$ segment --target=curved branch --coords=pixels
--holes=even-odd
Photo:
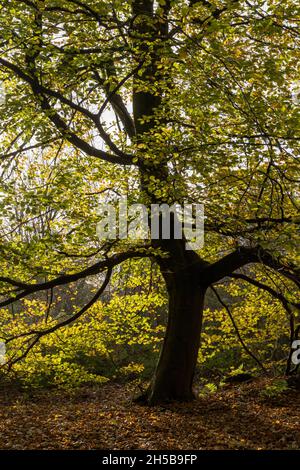
[[[244,280],[244,281],[249,283],[267,292],[272,296],[277,299],[281,302],[288,312],[290,312],[290,308],[289,305],[290,305],[300,310],[300,302],[292,302],[287,300],[284,295],[277,291],[271,287],[244,274],[240,273],[233,273],[228,276],[231,278]]]
[[[226,310],[229,316],[238,338],[242,346],[245,351],[261,368],[264,372],[268,372],[260,360],[253,354],[245,343],[242,337],[241,336],[238,328],[235,321],[229,308],[224,302],[219,295],[216,289],[212,286],[211,287],[211,288],[217,298],[219,302]]]
[[[46,282],[34,284],[24,284],[9,278],[2,278],[2,281],[23,288],[23,291],[1,302],[0,303],[0,308],[4,307],[24,298],[31,294],[41,291],[52,289],[55,287],[71,283],[87,277],[98,274],[106,269],[110,269],[128,259],[136,258],[149,257],[149,254],[145,252],[133,251],[126,252],[114,255],[110,258],[107,258],[98,262],[79,272],[63,275]]]
[[[0,64],[10,70],[19,78],[29,84],[35,96],[39,97],[42,110],[44,111],[49,119],[66,139],[76,147],[85,152],[87,155],[97,157],[109,162],[125,165],[132,164],[133,160],[132,156],[121,151],[117,147],[111,140],[109,136],[97,120],[97,116],[87,109],[63,96],[61,93],[41,85],[37,80],[27,73],[18,66],[0,57]],[[82,139],[72,131],[63,119],[50,104],[46,96],[57,98],[61,103],[65,104],[75,111],[79,112],[90,119],[95,125],[105,143],[114,151],[116,155],[111,154],[92,146]]]
[[[107,286],[110,280],[112,272],[112,267],[110,267],[107,272],[104,282],[100,288],[88,303],[75,314],[71,317],[51,327],[44,330],[32,330],[26,333],[13,337],[9,338],[6,343],[10,342],[21,337],[30,336],[34,335],[33,339],[23,353],[15,359],[12,358],[6,365],[10,366],[9,367],[25,358],[30,351],[44,335],[50,334],[59,329],[72,323],[85,313],[99,298],[102,294]]]
[[[300,269],[291,264],[287,265],[284,264],[277,258],[265,249],[260,246],[254,247],[239,247],[238,249],[217,261],[205,267],[201,272],[201,283],[208,285],[212,284],[232,274],[236,270],[250,263],[261,263],[273,269],[293,282],[300,288]]]

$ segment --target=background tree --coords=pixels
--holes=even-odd
[[[272,278],[274,296],[280,296],[289,310],[300,308],[294,296],[300,282],[298,263],[299,193],[298,184],[299,110],[296,88],[299,56],[298,7],[291,2],[263,1],[200,2],[135,0],[130,1],[26,0],[2,1],[0,37],[1,41],[0,74],[7,98],[1,108],[2,184],[3,228],[2,245],[2,308],[40,291],[48,290],[105,272],[103,283],[92,299],[65,321],[37,327],[24,334],[24,346],[17,359],[22,357],[44,336],[80,317],[98,300],[107,286],[114,268],[129,259],[148,257],[155,260],[164,279],[169,298],[169,315],[165,338],[156,371],[145,398],[151,403],[173,399],[188,400],[192,398],[192,383],[199,346],[204,300],[207,289],[227,276],[243,276],[244,281],[252,283],[256,279],[240,271],[252,262],[265,268],[265,278]],[[198,252],[185,249],[185,240],[153,240],[149,245],[122,240],[100,244],[95,235],[96,212],[99,195],[107,202],[115,202],[124,194],[129,202],[156,203],[205,203],[206,246]],[[33,216],[38,218],[43,206],[56,214],[55,220],[48,220],[47,232],[26,240],[7,237],[7,225],[14,219],[9,208],[16,203],[13,177],[26,174],[30,164],[35,175],[41,167],[41,155],[48,157],[42,186],[23,192],[26,216],[17,223],[29,227]],[[40,274],[48,278],[40,283]],[[261,281],[258,287],[269,289]]]

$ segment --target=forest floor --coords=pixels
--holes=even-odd
[[[292,390],[285,392],[276,398],[266,398],[260,393],[266,383],[260,379],[254,382],[240,385],[228,385],[220,391],[203,396],[189,404],[173,404],[165,406],[147,408],[132,402],[133,389],[129,386],[110,383],[98,388],[93,387],[81,389],[74,395],[60,391],[36,392],[30,395],[14,391],[0,390],[0,449],[102,449],[117,450],[141,449],[168,450],[183,449],[187,450],[216,449],[300,449],[300,393]]]

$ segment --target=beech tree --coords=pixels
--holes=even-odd
[[[0,8],[0,77],[5,97],[1,105],[2,218],[1,309],[34,294],[104,273],[104,280],[92,299],[65,321],[34,327],[24,335],[24,348],[15,360],[20,360],[42,337],[76,320],[103,294],[114,269],[128,259],[150,258],[158,264],[169,298],[168,323],[157,367],[145,398],[148,403],[193,399],[192,384],[200,342],[203,306],[207,289],[228,276],[250,282],[280,299],[292,316],[300,309],[294,294],[300,285],[298,241],[299,237],[299,169],[297,160],[299,149],[299,8],[293,1],[265,0],[177,0],[110,0],[3,0]],[[117,203],[120,196],[126,196],[129,203],[158,204],[203,203],[205,208],[205,246],[199,250],[186,250],[186,240],[174,237],[139,241],[118,239],[101,243],[96,236],[96,199],[104,196],[106,202]],[[264,271],[271,284],[256,281],[253,266]],[[17,226],[31,235],[27,239],[15,237]],[[35,181],[34,187],[24,188],[26,173]],[[22,215],[17,219],[10,208],[23,207]],[[43,225],[43,231],[34,232],[34,223]],[[15,227],[7,230],[8,219]]]

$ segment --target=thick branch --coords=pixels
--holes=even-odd
[[[261,263],[271,268],[292,281],[300,288],[300,269],[292,265],[285,265],[272,255],[266,250],[259,246],[252,248],[240,247],[240,248],[219,260],[209,265],[201,271],[201,283],[208,285],[212,284],[232,274],[236,270],[247,264],[254,263]]]
[[[268,372],[264,366],[260,360],[253,354],[245,343],[242,337],[241,336],[240,332],[231,312],[230,309],[222,299],[219,294],[215,288],[211,286],[211,288],[218,300],[220,304],[224,307],[228,314],[235,330],[238,338],[242,346],[245,351],[261,368],[264,372]]]
[[[90,301],[74,315],[59,323],[55,325],[44,330],[32,330],[21,335],[9,338],[6,343],[10,342],[21,337],[33,336],[33,339],[22,354],[15,359],[13,357],[9,362],[10,367],[14,364],[24,359],[29,352],[42,337],[52,333],[59,329],[72,323],[85,313],[100,297],[104,291],[108,284],[112,273],[112,268],[110,267],[107,272],[105,279],[100,289],[96,293]]]
[[[240,0],[233,0],[229,1],[227,5],[221,8],[218,8],[207,0],[190,0],[189,3],[190,7],[194,6],[195,4],[200,3],[211,11],[210,16],[206,18],[203,20],[194,20],[195,23],[203,24],[208,21],[214,18],[214,19],[218,19],[222,14],[228,10],[229,6],[233,4],[237,4]]]

